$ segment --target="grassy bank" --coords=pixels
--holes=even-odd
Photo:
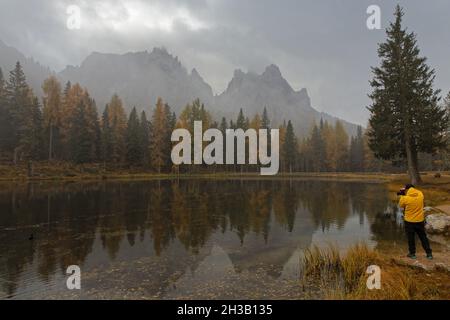
[[[446,172],[441,174],[439,178],[435,177],[434,172],[426,172],[422,174],[422,178],[423,182],[418,188],[423,191],[425,198],[425,206],[434,206],[446,204],[450,204],[450,173]],[[408,175],[395,175],[391,177],[388,185],[389,191],[393,194],[401,188],[404,184],[409,182]]]
[[[301,262],[302,286],[314,288],[317,297],[323,297],[329,299],[381,299],[400,300],[421,299],[450,299],[450,275],[447,271],[439,270],[427,271],[396,263],[394,259],[372,250],[364,245],[356,245],[343,254],[335,247],[321,249],[314,247],[306,252]],[[369,275],[366,271],[369,265],[378,265],[381,270],[381,288],[369,290],[366,284]]]
[[[33,162],[31,175],[27,164],[14,165],[8,164],[0,164],[0,180],[9,181],[52,180],[81,180],[88,179],[92,180],[105,179],[142,179],[186,177],[218,177],[229,178],[240,177],[250,179],[274,179],[278,178],[283,179],[287,177],[292,178],[303,178],[307,177],[321,179],[342,179],[359,181],[363,180],[377,182],[391,180],[395,175],[375,173],[304,173],[300,172],[296,173],[280,173],[274,176],[262,176],[257,172],[244,172],[240,173],[224,172],[218,171],[213,173],[209,171],[182,174],[174,173],[158,173],[140,168],[131,168],[104,166],[103,164],[91,164],[77,165],[65,162]]]
[[[395,192],[410,180],[406,174],[371,173],[329,172],[316,173],[312,172],[280,173],[274,176],[262,176],[257,172],[244,172],[240,173],[224,172],[211,172],[179,173],[158,173],[138,168],[107,167],[102,164],[93,164],[77,165],[65,162],[50,162],[33,162],[31,175],[27,164],[16,165],[0,165],[0,181],[6,182],[10,181],[17,182],[42,181],[88,181],[111,180],[145,180],[168,179],[244,179],[248,180],[275,179],[307,179],[336,181],[340,180],[373,183],[386,183],[391,194],[395,199]],[[419,188],[424,191],[427,206],[433,206],[445,204],[450,204],[450,172],[442,173],[440,178],[436,178],[433,172],[423,172],[422,177],[424,182]]]
[[[407,174],[369,173],[356,173],[344,172],[340,173],[330,172],[313,173],[313,172],[280,173],[274,176],[262,176],[257,172],[244,172],[240,173],[224,172],[213,172],[177,173],[158,173],[138,168],[108,167],[101,164],[93,164],[77,165],[65,162],[33,162],[31,174],[27,164],[15,165],[0,164],[0,181],[13,181],[20,182],[50,180],[61,181],[129,180],[134,179],[144,180],[157,179],[199,178],[230,179],[298,179],[309,179],[359,181],[378,183],[388,183],[389,191],[393,194],[409,181]],[[436,178],[432,172],[422,173],[424,183],[419,187],[424,191],[427,205],[433,206],[450,203],[450,172],[442,173],[441,178]]]

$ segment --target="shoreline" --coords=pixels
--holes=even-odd
[[[77,165],[65,162],[51,162],[44,161],[33,163],[33,176],[29,177],[27,164],[12,165],[0,164],[0,184],[25,184],[41,182],[55,183],[74,182],[85,183],[126,181],[186,180],[192,179],[201,180],[218,180],[229,181],[233,180],[258,181],[279,181],[283,180],[296,181],[314,180],[374,183],[386,184],[389,192],[393,194],[410,180],[406,173],[366,172],[301,172],[287,173],[283,172],[272,176],[264,176],[256,172],[204,172],[182,173],[161,173],[151,172],[141,168],[108,168],[102,164],[96,163]],[[424,193],[426,201],[425,206],[445,206],[450,204],[450,172],[441,172],[441,178],[435,178],[435,172],[421,172],[423,182],[419,187]],[[450,216],[450,210],[443,211]]]
[[[114,180],[143,180],[200,178],[209,179],[259,179],[264,180],[310,178],[345,180],[350,180],[370,182],[387,182],[403,174],[394,174],[378,172],[297,172],[291,173],[281,172],[275,175],[268,176],[262,175],[258,172],[229,172],[225,171],[211,172],[176,173],[172,172],[164,173],[151,172],[141,168],[106,168],[101,164],[74,165],[69,163],[59,163],[39,162],[33,164],[33,174],[29,177],[27,165],[23,164],[17,165],[0,165],[0,181],[11,182],[54,181],[74,181],[87,180],[91,181]]]

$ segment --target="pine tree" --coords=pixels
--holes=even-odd
[[[252,119],[249,124],[249,127],[258,131],[258,130],[262,128],[262,121],[260,116],[257,112],[254,117]]]
[[[47,133],[48,131],[48,160],[52,160],[55,154],[60,154],[60,150],[55,150],[55,146],[59,146],[60,142],[59,134],[61,125],[62,102],[61,97],[61,86],[59,82],[54,75],[44,81],[42,88],[44,93],[43,102],[44,106],[43,108],[44,128]]]
[[[286,131],[283,148],[283,152],[284,160],[286,168],[288,168],[289,172],[292,173],[295,168],[297,159],[297,141],[294,133],[293,126],[291,120],[289,120],[287,124]]]
[[[126,133],[127,160],[129,164],[134,165],[140,165],[142,160],[142,149],[140,133],[141,133],[140,128],[140,122],[138,117],[137,112],[134,106],[129,116]]]
[[[324,143],[325,148],[325,152],[324,163],[325,171],[333,172],[337,170],[336,143],[336,137],[334,128],[326,121],[325,121],[321,130],[322,139]]]
[[[91,146],[91,157],[92,161],[96,161],[100,158],[101,148],[101,130],[99,121],[97,108],[95,100],[90,98],[89,94],[86,89],[86,114],[88,126],[88,131],[90,136]]]
[[[104,163],[109,162],[113,147],[113,138],[112,131],[110,123],[109,111],[109,107],[107,103],[104,110],[104,111],[102,115],[101,128],[101,158]]]
[[[125,138],[127,122],[127,119],[122,102],[122,101],[117,94],[114,94],[111,99],[108,105],[109,105],[108,113],[109,117],[109,123],[111,127],[112,139],[113,143],[112,148],[112,158],[113,162],[118,163],[123,163],[126,159],[126,149]]]
[[[225,136],[226,138],[226,131],[228,128],[228,123],[225,117],[222,117],[221,122],[219,126],[219,130],[220,130],[224,138]],[[224,156],[226,155],[226,143],[223,143],[223,147],[222,151]],[[224,166],[225,170],[228,170],[228,166]]]
[[[194,100],[194,104],[201,104],[200,109],[200,117],[196,120],[201,120],[202,122],[202,127],[206,132],[206,129],[210,128],[212,123],[212,118],[209,112],[208,111],[207,112],[203,103],[200,103],[200,101],[198,98],[195,102]]]
[[[16,163],[22,155],[29,158],[30,156],[32,146],[36,143],[33,133],[36,128],[32,127],[36,124],[34,117],[36,117],[34,96],[26,81],[25,75],[19,62],[17,62],[15,67],[10,73],[9,80],[6,85],[6,93],[5,91],[7,109],[11,119],[12,131],[10,134],[12,137],[12,143],[14,147],[14,163]]]
[[[450,91],[444,99],[442,107],[446,110],[447,114],[447,127],[445,135],[446,144],[446,148],[440,150],[439,155],[439,160],[441,163],[440,169],[445,170],[449,170],[450,168]]]
[[[264,111],[263,112],[261,128],[264,129],[270,129],[270,122],[267,111],[266,107],[264,107]]]
[[[33,96],[32,98],[31,113],[31,117],[32,117],[31,121],[32,125],[29,134],[30,155],[30,159],[35,160],[39,160],[43,158],[43,137],[44,139],[43,132],[43,118],[41,108],[39,101],[37,97]]]
[[[69,148],[71,155],[71,160],[76,163],[87,163],[92,161],[92,145],[91,136],[88,129],[88,122],[86,116],[86,108],[84,100],[80,100],[77,105],[74,111],[72,116],[69,137]]]
[[[153,168],[157,170],[158,173],[160,173],[166,163],[167,156],[167,130],[168,124],[167,113],[162,99],[158,98],[155,109],[152,116],[151,125],[151,164]]]
[[[219,129],[225,137],[226,131],[226,130],[228,127],[227,121],[225,117],[224,118],[223,116],[220,124]]]
[[[72,152],[70,149],[70,138],[72,122],[76,110],[81,100],[83,100],[85,96],[85,93],[81,86],[77,83],[73,85],[69,82],[65,85],[62,102],[61,123],[61,131],[62,153],[61,157],[66,160],[70,160],[72,156]]]
[[[236,129],[241,129],[245,131],[248,129],[248,123],[246,118],[243,113],[243,109],[241,108],[238,115],[236,122]],[[237,145],[235,142],[234,149],[234,153],[235,157],[234,159],[234,163],[237,164],[238,155],[237,154]],[[243,171],[245,166],[243,165],[239,165],[239,169],[242,174]],[[246,150],[248,150],[248,141],[246,138],[245,145]],[[245,154],[248,155],[248,153]],[[247,162],[247,157],[246,160]]]
[[[402,28],[403,10],[397,5],[395,13],[395,22],[391,23],[387,30],[387,41],[379,45],[378,54],[381,60],[380,67],[372,68],[374,77],[371,83],[373,90],[370,96],[372,103],[368,108],[371,114],[370,121],[369,144],[377,157],[388,160],[406,159],[411,182],[416,184],[421,182],[418,165],[418,152],[431,153],[444,146],[443,135],[447,121],[444,110],[437,104],[439,91],[432,88],[436,72],[426,64],[426,57],[420,57],[420,51],[417,45],[416,35]]]
[[[324,162],[326,153],[325,149],[325,145],[319,128],[316,124],[314,124],[309,142],[310,146],[308,147],[311,152],[311,159],[312,171],[319,172],[324,170]]]
[[[336,145],[335,147],[336,155],[335,153],[336,159],[336,171],[345,171],[348,169],[349,143],[349,139],[347,134],[343,126],[341,121],[336,121],[335,126],[335,141]]]
[[[349,155],[349,163],[351,171],[358,172],[364,172],[364,157],[365,159],[364,150],[364,139],[361,126],[357,126],[357,134],[354,138],[352,135],[351,139]]]
[[[238,115],[236,123],[237,128],[243,129],[244,131],[247,130],[247,124],[245,116],[244,116],[242,108],[241,108]]]
[[[12,134],[13,130],[11,116],[9,112],[9,107],[7,103],[7,98],[6,85],[1,68],[0,69],[0,155],[5,152],[9,152],[13,149],[13,145],[14,141]]]
[[[139,124],[140,126],[140,143],[142,150],[142,163],[145,167],[149,165],[150,157],[150,124],[147,118],[145,111],[142,111]]]
[[[172,166],[171,156],[170,155],[172,147],[171,136],[172,132],[176,125],[177,120],[176,119],[176,113],[171,111],[171,107],[166,103],[164,109],[165,112],[166,126],[164,133],[164,142],[165,140],[163,155],[164,153],[164,166],[165,166],[169,168]]]

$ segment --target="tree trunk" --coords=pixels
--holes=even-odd
[[[17,146],[19,147],[15,147],[14,150],[13,157],[13,161],[14,165],[17,165],[19,160],[20,160],[20,153],[22,149],[22,146]]]
[[[32,177],[34,176],[33,163],[31,160],[29,162],[28,160],[27,173],[28,177]]]
[[[421,184],[422,182],[418,168],[417,151],[412,148],[410,140],[408,139],[405,146],[406,148],[407,162],[408,168],[408,172],[412,184],[415,185]]]

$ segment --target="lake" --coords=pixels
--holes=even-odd
[[[341,182],[321,180],[198,180],[116,181],[73,183],[41,182],[26,184],[2,183],[0,191],[0,297],[20,299],[80,299],[235,299],[292,299],[306,297],[299,284],[300,262],[304,250],[314,245],[323,246],[333,244],[344,250],[354,244],[363,242],[374,248],[406,246],[401,226],[384,213],[396,211],[385,185],[378,183]],[[66,268],[71,265],[78,265],[81,270],[81,290],[68,290]]]

